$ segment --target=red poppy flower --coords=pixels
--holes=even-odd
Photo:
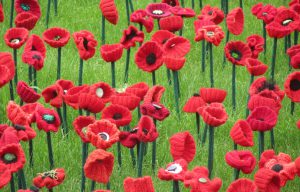
[[[95,122],[95,118],[92,116],[78,116],[73,122],[73,126],[75,131],[80,138],[81,138],[82,142],[87,143],[91,142],[87,136],[87,129],[89,125],[94,123]]]
[[[159,19],[165,17],[170,16],[171,14],[170,10],[171,6],[165,3],[151,3],[149,4],[148,4],[145,10],[149,16],[150,16],[155,19]]]
[[[183,57],[190,51],[191,47],[190,41],[189,40],[185,38],[180,36],[177,36],[170,39],[164,44],[163,48],[165,52],[165,56],[174,57]]]
[[[87,132],[87,136],[92,145],[96,147],[97,148],[103,149],[105,150],[109,148],[115,143],[119,141],[119,136],[120,132],[116,126],[116,125],[106,120],[99,120],[101,121],[97,121],[92,124],[88,125]]]
[[[145,83],[143,82],[139,82],[141,83],[137,83],[130,86],[126,88],[125,92],[128,93],[134,94],[135,95],[140,98],[141,102],[144,98],[144,97],[148,91],[149,90],[149,86]]]
[[[87,93],[82,93],[79,95],[78,102],[78,107],[85,110],[95,114],[101,112],[105,106],[105,104],[100,98],[95,95]]]
[[[38,176],[33,179],[33,183],[35,187],[41,188],[46,187],[47,189],[51,189],[54,187],[59,185],[64,181],[65,177],[65,172],[63,168],[59,168],[52,170],[42,173],[38,173]]]
[[[300,45],[295,45],[293,46],[288,49],[287,50],[287,54],[289,55],[290,59],[290,65],[295,69],[299,69],[300,67]]]
[[[11,80],[14,78],[15,72],[15,67],[13,58],[11,54],[7,52],[0,52],[0,70],[1,74],[0,81],[0,88],[4,86],[6,84]]]
[[[81,86],[76,86],[68,90],[66,94],[64,96],[64,100],[66,103],[68,105],[74,108],[74,109],[78,109],[79,108],[78,104],[79,96],[83,93],[88,93],[90,89],[91,88],[87,85],[83,85]]]
[[[187,113],[197,113],[197,109],[200,107],[205,106],[206,103],[205,102],[199,94],[195,94],[190,98],[188,99],[183,108],[183,111]]]
[[[182,132],[174,134],[169,140],[170,146],[170,152],[173,158],[173,160],[184,159],[188,162],[190,162],[194,159],[196,151],[196,146],[195,141],[192,135],[187,131],[186,132]]]
[[[163,53],[164,53],[162,49],[159,45],[159,44],[153,41],[149,41],[145,43],[138,49],[138,50],[135,56],[135,62],[140,69],[147,72],[152,72],[158,69],[163,63]]]
[[[248,103],[248,108],[252,111],[256,108],[261,106],[265,106],[268,107],[273,110],[277,113],[279,113],[279,111],[281,108],[282,107],[281,102],[280,100],[272,98],[272,96],[268,94],[258,94],[250,97],[250,99]]]
[[[144,104],[140,106],[141,112],[144,116],[145,115],[149,116],[157,120],[162,121],[170,115],[170,111],[163,105],[159,103],[155,102],[144,102]]]
[[[1,147],[0,150],[0,165],[3,165],[7,167],[10,171],[10,172],[14,173],[23,168],[26,161],[24,152],[20,144],[14,143],[10,144],[8,144]]]
[[[300,86],[299,88],[300,82],[300,72],[294,72],[290,74],[289,74],[284,84],[284,88],[286,95],[290,98],[292,102],[300,102],[300,93],[299,95]]]
[[[21,108],[26,114],[28,121],[29,125],[30,125],[35,122],[36,122],[35,115],[36,112],[39,107],[43,107],[41,104],[37,103],[30,103],[28,104],[24,104],[26,105],[21,106]]]
[[[232,10],[227,14],[226,21],[227,27],[229,31],[230,32],[235,35],[239,35],[243,32],[244,28],[244,16],[243,9],[239,7]]]
[[[264,38],[258,35],[255,34],[253,35],[248,36],[246,40],[248,45],[251,50],[252,54],[252,58],[257,59],[259,55],[259,53],[260,53],[264,50],[264,46],[263,48],[265,42]]]
[[[44,98],[46,103],[50,103],[50,105],[54,107],[59,108],[62,106],[63,100],[63,89],[59,86],[55,84],[46,88],[42,91],[42,95]]]
[[[0,6],[0,22],[1,24],[4,20],[4,13],[3,8],[1,3]]]
[[[252,14],[256,16],[258,19],[263,20],[263,22],[267,24],[273,21],[275,16],[276,16],[277,12],[277,8],[273,6],[270,4],[265,5],[265,6],[261,3],[257,3],[259,4],[254,5],[251,10]]]
[[[177,71],[181,69],[184,65],[185,64],[186,58],[182,57],[171,57],[168,56],[164,57],[164,62],[167,68],[173,71]]]
[[[159,30],[157,31],[152,35],[151,40],[152,41],[156,42],[161,46],[163,46],[167,41],[173,37],[177,36],[175,34],[170,32],[171,31],[163,30]]]
[[[23,101],[27,103],[33,103],[37,101],[42,96],[40,95],[39,94],[35,92],[35,90],[28,86],[26,82],[22,81],[19,81],[16,88],[17,93],[21,99]]]
[[[262,168],[263,169],[259,169],[254,176],[254,181],[259,191],[261,191],[280,192],[280,178],[279,174],[273,171],[268,169]]]
[[[19,14],[20,13],[30,13],[34,15],[38,18],[40,18],[41,14],[40,6],[38,1],[36,0],[16,0],[15,5],[16,12]]]
[[[22,141],[26,141],[31,140],[36,137],[36,133],[30,126],[26,125],[20,125],[16,124],[12,127],[5,125],[0,125],[0,132],[3,132],[5,130],[12,132],[18,137],[18,140]]]
[[[100,51],[101,56],[104,61],[109,62],[115,62],[119,60],[122,56],[123,52],[123,45],[119,43],[120,44],[103,45],[101,46]]]
[[[173,7],[178,6],[180,6],[180,4],[178,0],[162,0],[162,3],[165,3]]]
[[[300,157],[298,157],[295,161],[295,165],[297,172],[297,173],[300,178]]]
[[[178,6],[174,6],[176,7],[172,7],[170,10],[171,13],[175,15],[188,18],[195,17],[196,14],[194,10],[190,8],[185,8]]]
[[[15,22],[16,27],[21,28],[25,28],[30,31],[34,28],[39,18],[33,14],[25,12],[24,12],[17,14],[17,15],[14,22]]]
[[[56,111],[55,111],[51,109],[47,109],[43,107],[39,107],[36,112],[35,115],[37,126],[39,130],[45,130],[43,131],[48,132],[52,131],[53,132],[57,132],[59,127],[61,123],[59,116]]]
[[[258,107],[253,110],[249,116],[248,115],[247,121],[250,125],[253,131],[267,131],[273,129],[277,122],[278,116],[275,111],[274,111],[268,107],[264,106],[260,107]]]
[[[159,20],[159,24],[162,30],[167,30],[171,32],[175,32],[181,30],[183,28],[184,22],[183,18],[180,16],[169,16],[167,17],[162,18]]]
[[[112,153],[104,151],[105,150],[100,149],[96,149],[89,155],[84,166],[84,172],[86,177],[94,181],[101,183],[106,183],[108,182],[113,170],[114,161],[114,157]]]
[[[26,54],[26,52],[35,51],[40,52],[44,59],[46,56],[46,48],[42,39],[37,35],[34,34],[30,36],[27,41],[24,48],[24,54]]]
[[[179,159],[173,162],[168,164],[165,169],[161,168],[158,172],[158,177],[159,179],[169,181],[169,180],[180,181],[184,181],[185,173],[187,171],[188,165],[185,159]]]
[[[201,13],[198,17],[198,19],[203,20],[207,20],[212,21],[215,25],[216,23],[216,25],[221,23],[222,22],[224,18],[224,14],[222,10],[217,7],[211,7],[210,5],[206,5],[206,7],[205,5],[201,11]]]
[[[242,179],[239,179],[231,183],[229,187],[227,188],[227,192],[242,192],[240,191],[249,192],[253,192],[257,191],[257,188],[253,181],[250,180],[245,178],[240,178]]]
[[[43,38],[45,42],[49,44],[51,47],[55,48],[59,48],[65,46],[68,42],[70,38],[70,32],[63,28],[53,27],[55,28],[50,28],[46,30],[43,34]]]
[[[112,105],[113,104],[121,105],[128,108],[128,109],[132,111],[133,110],[138,107],[140,102],[140,98],[132,94],[124,92],[125,93],[117,93],[111,96],[110,100]]]
[[[7,167],[6,165],[2,165],[1,163],[0,168],[0,179],[1,177],[0,185],[0,189],[1,189],[9,183],[11,179],[11,175],[12,175],[10,171]],[[1,6],[1,3],[0,5]],[[0,11],[1,13],[1,10]],[[1,7],[0,8],[1,9]]]
[[[63,95],[65,95],[68,91],[70,89],[74,87],[74,83],[70,80],[67,80],[62,79],[58,80],[54,83],[58,86],[61,87],[63,91]]]
[[[251,49],[248,47],[249,46],[241,41],[231,41],[227,43],[224,49],[226,58],[232,63],[232,64],[245,66],[246,64],[246,59],[250,58],[252,54]]]
[[[109,102],[111,98],[115,93],[115,92],[110,86],[110,85],[104,82],[99,82],[92,85],[91,86],[89,90],[89,94],[95,95],[96,96],[100,99],[105,103]]]
[[[98,44],[94,37],[94,35],[90,32],[86,30],[81,30],[81,31],[73,33],[73,38],[79,53],[81,59],[86,60],[87,60],[93,57],[95,53],[95,48],[97,45]]]
[[[131,123],[132,117],[131,113],[129,109],[123,106],[119,105],[114,105],[112,104],[104,109],[102,113],[102,119],[106,119],[117,125],[117,127],[125,126]]]
[[[246,59],[246,66],[249,73],[254,76],[259,76],[265,74],[266,70],[267,71],[268,68],[269,67],[260,61],[256,59],[251,58],[247,58],[249,59]]]
[[[206,26],[202,26],[204,27],[198,29],[195,37],[195,41],[200,41],[205,40],[210,43],[215,44],[213,45],[218,46],[221,42],[224,37],[224,32],[223,32],[221,27],[216,25],[210,25]]]
[[[118,11],[115,4],[114,0],[101,0],[99,5],[100,11],[101,9],[102,14],[111,24],[116,25],[118,22],[119,18]]]
[[[120,132],[119,139],[120,143],[124,146],[128,148],[134,148],[139,141],[137,134],[137,128],[133,128],[135,129],[131,129],[129,132],[125,131]]]
[[[22,55],[22,61],[27,64],[34,67],[36,71],[37,70],[38,71],[42,69],[44,65],[44,58],[42,54],[43,53],[41,53],[37,51],[27,51],[29,52],[24,52]]]
[[[292,46],[288,49],[287,49],[286,53],[290,56],[288,57],[292,57],[291,58],[299,53],[300,53],[300,45],[295,45],[293,46]]]
[[[207,192],[205,191],[214,192],[218,192],[220,189],[222,185],[222,180],[218,178],[216,178],[212,180],[209,179],[209,172],[207,168],[205,167],[196,167],[191,171],[187,171],[185,176],[184,185],[187,187],[191,188],[191,191],[189,192]]]
[[[144,100],[145,103],[150,102],[160,102],[164,92],[165,92],[165,88],[163,86],[159,85],[156,85],[154,86],[148,90],[147,94],[145,95]]]
[[[7,84],[10,80],[9,79],[9,74],[10,72],[8,68],[4,66],[0,65],[0,73],[3,74],[0,79],[0,88]]]
[[[112,192],[109,190],[95,190],[92,192]]]
[[[215,25],[215,23],[209,20],[195,20],[194,23],[194,30],[196,34],[199,29],[205,27],[203,26],[208,26]]]
[[[150,176],[146,176],[144,177],[136,178],[136,179],[129,177],[125,178],[124,182],[123,183],[124,188],[124,192],[142,192],[140,191],[147,192],[153,192],[155,191],[152,180]]]
[[[144,40],[144,33],[141,31],[140,31],[135,27],[131,25],[128,28],[123,31],[123,35],[120,41],[121,44],[123,45],[125,49],[129,49],[131,47],[135,47],[136,43],[137,42],[142,43]]]
[[[153,18],[148,16],[147,12],[145,10],[141,9],[135,11],[131,14],[130,19],[130,21],[134,23],[137,23],[144,26],[147,32],[149,33],[153,30],[154,26]]]
[[[227,91],[221,89],[213,88],[202,88],[199,90],[201,98],[207,103],[223,103],[227,95]]]
[[[4,39],[7,46],[14,49],[18,49],[24,44],[28,37],[29,32],[28,31],[26,28],[11,28],[7,30],[4,36]]]
[[[246,147],[251,147],[254,145],[253,138],[253,133],[251,128],[247,121],[243,120],[238,120],[234,125],[232,128],[230,132],[230,136],[236,145],[237,144]]]
[[[233,150],[235,151],[228,152],[226,153],[225,158],[227,164],[232,167],[236,169],[240,170],[245,174],[250,174],[254,169],[256,165],[256,160],[254,156],[251,151],[245,150],[240,150],[242,151]]]
[[[210,126],[215,127],[221,126],[221,125],[225,124],[228,118],[228,116],[224,108],[211,106],[206,106],[198,108],[197,112],[202,116],[204,122]]]
[[[23,111],[19,105],[18,105],[13,101],[9,101],[9,102],[6,108],[7,116],[10,121],[14,124],[21,125],[27,125],[29,124],[29,120],[27,114]]]
[[[285,92],[281,90],[280,89],[278,85],[273,81],[270,81],[268,80],[264,77],[259,77],[261,78],[257,78],[251,85],[249,89],[249,92],[250,96],[257,94],[266,90],[267,90],[271,91],[277,95],[277,99],[283,100],[282,99],[284,98]]]
[[[148,116],[142,116],[137,126],[137,134],[139,141],[144,142],[152,142],[156,140],[159,135],[159,134],[156,129],[155,124],[153,122],[152,118],[151,118]]]

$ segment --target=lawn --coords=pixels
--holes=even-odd
[[[232,65],[227,62],[224,68],[222,64],[223,58],[224,39],[220,46],[213,48],[214,53],[215,87],[227,90],[228,94],[224,104],[229,117],[227,123],[215,130],[215,154],[213,176],[219,177],[224,181],[221,191],[225,191],[233,179],[233,169],[226,164],[224,158],[225,154],[233,149],[233,144],[229,134],[230,129],[237,120],[245,118],[245,109],[250,76],[245,67],[237,67],[237,110],[233,113],[231,103],[231,75]],[[86,1],[82,0],[59,0],[58,11],[58,16],[54,16],[53,8],[51,14],[49,27],[56,26],[66,28],[72,33],[83,29],[91,31],[95,36],[99,43],[96,54],[93,58],[84,63],[84,73],[83,82],[88,85],[101,81],[111,83],[110,66],[101,59],[99,49],[101,41],[101,13],[99,9],[99,0]],[[68,123],[71,130],[69,137],[64,139],[61,131],[52,135],[54,152],[55,166],[64,168],[67,176],[64,183],[55,189],[55,191],[79,191],[81,175],[81,141],[72,129],[71,124],[79,113],[69,107],[68,112]],[[157,143],[157,170],[173,160],[169,152],[169,144],[168,140],[173,134],[183,131],[190,131],[192,135],[196,136],[195,116],[181,112],[180,119],[176,115],[173,91],[173,87],[168,85],[165,68],[163,67],[157,71],[157,83],[167,88],[162,101],[171,111],[170,117],[158,124],[159,136]],[[187,57],[187,61],[184,67],[180,72],[181,91],[180,106],[183,107],[185,101],[202,87],[210,87],[208,64],[205,73],[201,72],[201,43],[194,42],[194,31],[193,24],[194,18],[185,20],[183,35],[191,41],[193,47]],[[299,118],[300,109],[297,104],[294,116],[290,116],[290,100],[286,97],[283,101],[278,123],[275,129],[276,147],[276,153],[283,152],[291,155],[293,159],[300,155],[300,131],[296,127],[296,122]],[[26,163],[25,170],[27,185],[31,184],[31,180],[36,174],[48,170],[49,166],[45,132],[37,131],[38,135],[34,140],[34,166],[31,170]],[[71,80],[77,83],[79,62],[79,56],[72,38],[67,46],[62,49],[62,78]],[[116,163],[111,180],[111,190],[116,192],[123,191],[123,181],[127,176],[136,177],[137,171],[132,165],[128,148],[122,148],[123,164],[121,170]],[[47,46],[47,55],[44,68],[38,74],[38,91],[42,91],[46,87],[55,82],[56,74],[57,51]],[[230,36],[230,40],[240,40],[245,41],[246,37],[252,34],[262,34],[262,23],[251,14],[251,8],[258,0],[245,1],[244,5],[245,19],[245,26],[243,34],[239,36]],[[120,20],[117,27],[107,23],[106,43],[111,44],[119,42],[123,29],[127,28],[125,1],[116,0]],[[288,58],[284,51],[284,40],[279,39],[275,79],[281,88],[287,76],[290,72],[288,68]],[[143,175],[151,175],[157,192],[171,191],[172,183],[159,180],[156,172],[151,171],[151,152],[146,155],[144,163]],[[130,61],[129,85],[143,81],[151,85],[151,75],[138,69],[134,62],[134,54],[132,53]],[[204,146],[198,143],[196,157],[189,165],[189,169],[198,166],[207,166],[208,141]],[[8,123],[5,109],[9,99],[9,87],[7,85],[0,90],[0,123]],[[122,59],[116,63],[117,88],[125,87],[123,83],[126,53],[124,52]],[[40,1],[43,14],[40,20],[31,34],[41,35],[45,29],[45,20],[47,1]],[[4,8],[6,18],[4,23],[0,24],[0,36],[2,37],[9,26],[9,20],[10,0],[4,0]],[[28,67],[21,62],[22,49],[18,52],[19,66],[19,80],[28,81],[27,76]],[[268,38],[267,43],[268,47],[266,55],[261,54],[259,59],[270,66],[273,40]],[[295,181],[290,181],[282,191],[291,192],[300,192],[300,179],[296,177]],[[288,0],[260,0],[265,3],[270,3],[278,7],[282,5],[288,6]],[[134,9],[142,9],[146,7],[147,1],[133,0]],[[220,0],[204,0],[204,5],[208,3],[214,6],[220,6]],[[257,136],[255,132],[255,146],[251,149],[257,158],[258,148]],[[1,39],[0,51],[11,51]],[[230,9],[239,6],[239,0],[231,0]],[[133,128],[137,123],[136,112],[133,112],[134,119],[131,124]],[[266,149],[270,147],[269,134],[266,134]],[[28,143],[21,143],[27,155],[28,155]],[[198,1],[196,0],[196,14],[200,12]],[[150,40],[151,34],[145,33],[145,40]],[[241,177],[253,178],[253,174],[249,175],[241,174]],[[105,185],[97,184],[97,189],[105,189]],[[116,145],[109,150],[116,154]],[[186,6],[191,6],[191,0],[185,1]],[[181,191],[190,191],[181,185]],[[5,187],[3,191],[9,191],[9,187]],[[138,48],[134,48],[132,52],[136,52]],[[270,71],[265,75],[270,77]],[[221,26],[225,29],[224,21]],[[89,147],[90,152],[95,148]],[[87,184],[89,190],[90,180]]]

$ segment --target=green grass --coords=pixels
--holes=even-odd
[[[222,65],[224,41],[219,47],[214,47],[215,87],[227,90],[228,94],[225,105],[229,118],[226,124],[215,129],[215,154],[213,176],[222,178],[223,184],[221,191],[225,191],[232,181],[233,171],[224,161],[225,154],[233,149],[233,145],[228,133],[236,120],[245,118],[245,109],[250,76],[244,67],[237,67],[237,111],[232,113],[231,100],[231,64],[227,63],[224,69]],[[49,27],[57,26],[67,28],[71,33],[85,29],[91,31],[100,43],[101,14],[98,7],[99,0],[88,1],[80,0],[59,0],[59,15],[55,17],[52,10]],[[163,122],[158,124],[158,128],[160,135],[157,141],[157,169],[164,166],[171,161],[168,139],[175,133],[183,131],[189,131],[195,136],[196,132],[194,115],[181,113],[181,119],[176,118],[173,90],[173,86],[168,86],[164,66],[157,73],[157,82],[167,88],[162,101],[171,111],[171,116]],[[63,167],[66,171],[66,178],[63,184],[55,189],[55,191],[79,191],[81,174],[81,142],[78,136],[71,130],[69,138],[63,138],[61,131],[52,135],[55,161],[55,167]],[[192,42],[192,50],[187,56],[187,61],[184,68],[180,71],[181,93],[180,107],[182,107],[187,99],[201,87],[210,87],[208,65],[205,73],[201,73],[201,43],[193,42],[194,34],[193,23],[194,19],[186,19],[183,35]],[[300,110],[296,104],[295,116],[290,116],[290,99],[284,98],[278,123],[275,129],[276,145],[276,152],[284,152],[291,155],[293,159],[300,155],[300,133],[295,124],[298,119]],[[37,131],[38,135],[34,140],[34,166],[32,170],[26,163],[25,172],[28,185],[36,173],[47,171],[49,167],[46,140],[46,136],[44,132]],[[101,81],[110,82],[110,66],[101,59],[98,46],[96,55],[84,64],[84,83],[89,84]],[[69,43],[62,51],[62,78],[77,81],[78,76],[79,56],[72,38]],[[115,166],[111,181],[111,190],[116,192],[123,191],[123,179],[129,176],[136,177],[137,170],[132,168],[129,152],[127,148],[122,148],[123,162],[122,170]],[[47,46],[47,56],[43,70],[38,73],[38,81],[39,91],[55,82],[56,72],[56,63],[57,51]],[[107,23],[106,42],[111,44],[119,42],[123,30],[127,27],[125,7],[125,1],[116,0],[120,18],[119,24],[115,27]],[[231,36],[231,40],[245,40],[247,36],[255,33],[261,34],[261,22],[255,19],[250,13],[250,9],[258,0],[245,1],[244,7],[246,18],[244,34],[236,37]],[[283,40],[279,40],[276,70],[276,80],[282,89],[286,77],[289,73],[288,68],[288,58],[284,52]],[[144,175],[152,176],[156,191],[160,192],[171,191],[171,182],[160,181],[151,170],[151,153],[147,153],[144,163]],[[136,67],[132,53],[130,65],[129,84],[144,81],[151,85],[151,75],[140,70]],[[208,146],[206,142],[205,146],[197,145],[197,152],[194,161],[190,163],[189,169],[198,166],[207,166]],[[0,90],[0,117],[1,123],[7,123],[5,108],[9,99],[8,85]],[[123,87],[123,80],[125,64],[125,51],[123,57],[116,65],[117,87]],[[46,1],[42,0],[41,4],[43,15],[32,33],[41,35],[45,28]],[[4,6],[6,19],[4,23],[0,24],[0,36],[3,36],[9,25],[9,12],[10,1],[5,1]],[[294,181],[289,182],[282,191],[291,192],[300,192],[300,179],[296,177]],[[19,79],[27,81],[27,66],[21,63],[21,57],[22,49],[18,52],[19,66]],[[262,61],[269,65],[271,61],[271,53],[272,39],[268,38],[268,47],[267,54],[259,56]],[[78,113],[68,108],[68,116],[69,128],[72,130],[71,123],[76,117]],[[145,8],[147,1],[133,0],[135,8]],[[204,5],[209,3],[215,6],[220,6],[220,0],[204,0]],[[272,4],[276,6],[287,5],[289,1],[273,0]],[[253,151],[256,157],[258,152],[257,137],[255,132],[255,147],[248,149]],[[1,39],[0,50],[12,52],[6,45]],[[239,0],[230,1],[230,8],[238,6]],[[266,134],[266,149],[270,147],[269,134]],[[28,153],[28,143],[21,143],[27,155]],[[136,112],[134,112],[134,119],[131,125],[136,125]],[[253,174],[247,175],[242,174],[241,177],[253,178]],[[108,150],[116,153],[116,145]],[[199,13],[199,4],[196,0],[196,12]],[[97,189],[104,189],[104,185],[97,184]],[[191,6],[191,0],[185,1],[185,5]],[[145,40],[149,40],[151,34],[146,34]],[[181,183],[181,191],[190,191],[184,188]],[[10,191],[7,186],[2,191]],[[266,3],[270,3],[270,0],[261,0]],[[91,184],[88,180],[88,189]],[[138,49],[134,48],[133,54]]]

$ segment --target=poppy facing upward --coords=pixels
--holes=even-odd
[[[0,166],[3,165],[7,167],[10,171],[10,172],[14,173],[23,168],[26,161],[24,152],[20,144],[14,143],[10,144],[7,144],[0,148]]]
[[[201,11],[201,13],[198,17],[198,19],[203,20],[207,20],[211,21],[215,24],[217,25],[221,23],[222,22],[224,18],[224,14],[222,10],[216,7],[211,7],[210,5],[206,5]]]
[[[207,26],[203,26],[203,27],[198,29],[195,37],[195,41],[200,41],[205,40],[210,43],[215,44],[213,45],[218,46],[221,42],[224,37],[224,33],[221,27],[216,25],[209,25]]]
[[[31,30],[34,28],[38,20],[38,17],[35,15],[30,13],[24,12],[18,14],[17,15],[14,22],[16,26],[16,27],[21,28],[25,28],[30,31]]]
[[[241,41],[231,41],[227,43],[224,49],[225,51],[225,55],[226,57],[232,64],[237,65],[245,66],[246,64],[246,59],[250,58],[252,54],[251,51],[251,50],[248,46],[248,45]]]
[[[102,119],[104,119],[108,120],[117,125],[117,127],[125,126],[129,124],[131,122],[132,118],[132,117],[131,113],[129,109],[123,106],[119,105],[114,105],[112,104],[104,109],[102,113]]]
[[[104,82],[99,82],[92,85],[91,86],[89,90],[89,93],[93,95],[95,95],[99,98],[105,103],[109,102],[111,98],[115,93],[115,91],[110,86],[110,85]]]
[[[73,34],[73,38],[79,53],[81,59],[86,60],[87,60],[93,57],[95,53],[95,48],[97,45],[98,44],[94,37],[94,35],[90,32],[86,30],[81,30],[83,31],[75,32]]]
[[[171,6],[165,3],[151,3],[149,4],[148,4],[145,10],[146,10],[147,14],[155,19],[159,19],[165,17],[172,15],[171,14],[170,10]]]
[[[40,18],[41,14],[40,6],[38,0],[16,0],[15,5],[16,12],[19,14],[22,13],[27,12],[25,13],[30,13],[34,15],[38,18]]]
[[[300,102],[300,72],[294,72],[290,74],[289,74],[284,84],[284,87],[286,95],[290,98],[292,102]]]
[[[135,27],[131,25],[128,28],[123,31],[123,35],[120,41],[121,44],[123,45],[125,49],[129,49],[131,47],[135,47],[136,43],[137,42],[142,43],[144,40],[144,33],[141,31],[140,31]]]
[[[27,29],[23,28],[11,28],[7,30],[4,36],[5,43],[11,48],[15,49],[19,49],[26,41],[28,37],[29,33]]]
[[[49,44],[51,47],[55,48],[59,48],[65,46],[68,42],[70,38],[70,32],[63,28],[54,27],[54,28],[47,29],[43,34],[43,38],[45,42]]]
[[[50,109],[42,108],[44,107],[39,107],[36,112],[35,115],[37,126],[39,130],[43,130],[46,132],[51,132],[49,131],[56,132],[57,132],[59,127],[61,123],[59,116],[56,111]]]
[[[46,187],[47,189],[51,189],[59,185],[64,181],[65,177],[65,172],[63,168],[56,168],[58,169],[51,170],[43,173],[39,173],[38,176],[33,179],[33,183],[35,187],[41,188]]]

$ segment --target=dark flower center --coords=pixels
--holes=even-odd
[[[146,59],[146,63],[149,65],[151,65],[155,63],[156,61],[156,55],[153,53],[151,53],[147,55]]]
[[[14,124],[14,128],[18,131],[22,130],[26,130],[24,126],[16,124],[15,126]]]
[[[283,21],[282,22],[283,27],[284,26],[288,26],[292,21],[293,23],[293,19],[289,18],[290,19],[287,19]]]
[[[83,45],[86,50],[88,50],[88,43],[89,41],[85,38],[84,37]]]
[[[35,46],[32,46],[31,51],[36,51],[37,50]]]
[[[208,13],[208,15],[212,15],[213,14],[213,10],[210,10]]]
[[[62,38],[58,35],[54,37],[55,42],[56,41],[58,41]]]
[[[230,54],[235,60],[240,61],[242,57],[242,55],[239,51],[235,50],[231,50],[230,53]]]
[[[167,38],[163,40],[162,39],[162,44],[164,44],[170,39]]]
[[[137,133],[138,129],[139,128],[135,128],[129,131],[129,132],[133,134]]]
[[[182,168],[181,165],[180,165],[176,163],[175,163],[171,165],[166,168],[166,171],[176,174],[178,174],[182,172]]]
[[[211,37],[215,35],[216,34],[212,31],[207,31],[206,34],[208,37]]]
[[[26,4],[22,3],[21,6],[21,8],[25,11],[29,11],[30,10],[30,6]]]
[[[17,161],[17,158],[15,154],[9,153],[8,153],[4,154],[4,156],[2,158],[5,163],[10,164],[8,163],[13,163]]]
[[[170,6],[176,6],[176,2],[173,0],[171,0],[169,3]]]
[[[42,117],[44,121],[45,121],[49,124],[50,124],[54,123],[55,119],[55,117],[54,116],[49,114],[44,114],[46,115],[42,115],[44,116]]]
[[[263,83],[258,89],[258,92],[260,92],[266,89],[271,90],[275,90],[275,85],[276,85],[275,81],[269,80],[264,82]]]
[[[106,132],[102,132],[98,134],[101,138],[102,139],[105,141],[108,141],[109,140],[109,136]]]
[[[283,168],[283,166],[279,164],[275,164],[271,169],[276,172],[280,172]]]
[[[40,56],[35,54],[35,55],[32,56],[33,59],[40,60],[42,58]]]
[[[159,9],[158,10],[154,10],[151,12],[155,15],[163,15],[164,13],[164,11]]]
[[[148,130],[146,128],[142,128],[143,133],[146,135],[148,134]]]
[[[264,121],[264,119],[262,118],[258,118],[259,121]]]
[[[113,119],[116,120],[118,120],[122,118],[122,115],[118,113],[117,113],[113,115]]]
[[[292,79],[294,80],[291,80],[290,85],[290,89],[293,91],[298,91],[300,88],[300,81],[296,79]]]
[[[11,38],[10,43],[16,44],[19,44],[21,39],[19,38],[14,38],[16,39],[12,39]]]
[[[136,31],[132,30],[129,35],[126,35],[126,41],[130,41],[132,39],[137,36]]]
[[[196,97],[200,97],[200,94],[196,93],[194,93],[193,96]]]

